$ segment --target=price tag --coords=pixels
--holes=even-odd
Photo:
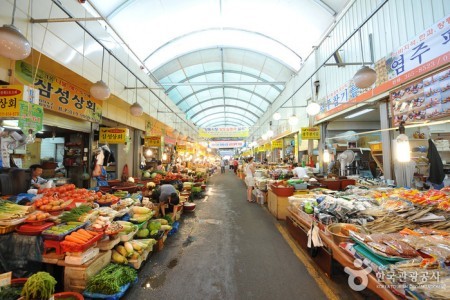
[[[11,285],[12,272],[10,272],[6,273],[0,274],[0,287],[8,286]]]

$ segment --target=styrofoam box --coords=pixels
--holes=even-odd
[[[77,265],[81,265],[87,262],[95,257],[99,254],[99,248],[93,247],[91,247],[86,251],[82,253],[75,256],[71,255],[66,255],[65,260],[67,264]]]

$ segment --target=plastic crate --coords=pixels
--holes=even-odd
[[[293,195],[294,191],[294,187],[291,186],[287,187],[279,187],[272,184],[271,187],[270,185],[272,191],[278,196],[283,197],[288,197]]]
[[[119,300],[125,293],[128,289],[130,287],[131,283],[129,283],[121,287],[119,292],[115,294],[111,295],[100,294],[98,293],[93,293],[86,291],[83,292],[83,297],[84,295],[85,299],[100,299],[115,300]],[[138,280],[137,278],[133,284],[135,284]]]
[[[306,190],[308,186],[306,183],[302,183],[298,184],[294,184],[293,187],[294,185],[295,190]]]

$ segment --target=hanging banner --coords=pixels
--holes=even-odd
[[[148,136],[165,136],[167,133],[167,129],[166,131],[167,126],[161,122],[160,122],[157,120],[152,118],[151,120],[147,121],[146,122],[145,131],[145,135]]]
[[[24,101],[19,101],[20,110],[19,115],[18,125],[22,130],[23,132],[27,133],[31,129],[35,133],[42,130],[43,126],[43,122],[44,110],[42,106],[28,102]]]
[[[200,128],[199,131],[199,137],[202,138],[225,138],[238,137],[242,138],[250,136],[249,135],[249,129],[246,127],[210,127],[206,128]]]
[[[20,108],[19,102],[22,101],[37,104],[39,104],[39,91],[28,86],[24,85],[0,85],[0,117],[9,118],[15,118],[19,116]]]
[[[17,80],[24,84],[34,85],[38,89],[40,94],[39,101],[40,105],[47,109],[61,113],[77,118],[97,123],[101,123],[102,113],[102,101],[90,97],[89,93],[73,84],[53,75],[41,70],[36,70],[28,63],[21,61],[16,61],[15,68],[15,75]],[[36,71],[36,76],[33,83],[33,76]]]
[[[302,127],[301,130],[301,139],[304,140],[316,140],[320,139],[320,127]]]
[[[279,139],[281,140],[276,140],[271,142],[271,148],[274,149],[279,149],[283,148],[283,140]]]
[[[167,145],[175,145],[176,143],[176,139],[168,136],[166,136],[168,135],[164,136],[164,144]]]
[[[123,144],[126,142],[129,135],[129,131],[128,128],[110,128],[102,127],[100,128],[99,141],[100,143],[119,144]]]
[[[379,70],[386,70],[379,74],[377,68],[377,75],[381,77],[374,88],[367,91],[361,94],[357,92],[355,97],[350,96],[348,101],[336,107],[328,109],[323,104],[321,113],[314,118],[318,121],[336,114],[357,104],[386,92],[394,89],[402,84],[424,75],[445,65],[450,63],[450,16],[443,19],[424,31],[414,39],[410,41],[375,64],[376,68],[379,67]],[[381,67],[379,63],[386,63]],[[351,85],[350,89],[354,89]]]
[[[402,120],[407,124],[417,122],[423,122],[426,120],[438,119],[450,116],[450,69],[443,71],[394,91],[390,94],[393,116],[393,126],[398,126]]]
[[[162,137],[160,136],[146,136],[144,139],[144,145],[147,147],[160,147],[162,144]]]
[[[210,141],[209,143],[209,147],[212,148],[239,148],[244,146],[246,142],[242,141]]]

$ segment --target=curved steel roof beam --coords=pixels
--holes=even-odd
[[[126,0],[121,4],[116,7],[111,13],[106,16],[106,19],[108,19],[112,18],[119,13],[128,6],[137,1],[135,0]]]
[[[245,122],[249,125],[247,126],[252,126],[252,124],[251,122],[255,123],[257,121],[254,121],[248,118],[248,116],[246,116],[237,112],[216,112],[202,117],[195,121],[192,122],[196,123],[199,127],[203,124],[208,122],[210,120],[208,120],[205,122],[201,123],[200,121],[208,117],[220,114],[225,114],[219,119],[227,119],[230,117],[226,116],[224,115],[226,114],[235,115],[243,118],[245,119],[241,121],[247,120],[250,122]],[[239,117],[234,119],[238,119],[239,121]],[[200,122],[201,124],[198,123]]]
[[[239,31],[260,36],[270,40],[280,45],[288,50],[296,56],[302,61],[303,61],[302,57],[296,52],[291,48],[280,41],[272,37],[266,35],[262,33],[255,31],[238,28],[228,27],[210,27],[212,28],[207,28],[199,30],[189,32],[185,34],[176,37],[172,39],[160,46],[148,55],[143,61],[144,62],[149,59],[152,55],[161,50],[165,47],[175,42],[191,35],[207,31],[222,30]],[[291,67],[284,65],[289,68]],[[201,49],[196,49],[199,50]],[[253,51],[256,52],[258,51]]]
[[[251,127],[251,125],[247,123],[240,119],[232,117],[226,117],[226,120],[231,120],[237,123],[240,122],[241,122],[239,126],[247,127]],[[204,126],[207,124],[211,122],[211,121],[218,122],[220,122],[215,119],[211,120],[209,120],[203,123],[199,128],[201,127],[205,128],[206,127],[211,127],[209,126]],[[225,119],[222,120],[225,122]]]
[[[191,120],[201,113],[202,113],[211,109],[220,108],[220,107],[229,108],[236,108],[244,111],[251,114],[257,118],[258,119],[262,116],[259,116],[250,110],[243,108],[239,106],[231,105],[214,105],[216,106],[211,106],[201,110],[195,113],[195,114],[190,117]],[[227,113],[231,113],[233,112],[225,111],[223,112]]]
[[[183,112],[187,113],[191,110],[200,105],[205,104],[208,102],[216,100],[222,100],[227,99],[239,101],[250,105],[256,109],[257,109],[263,113],[265,113],[265,111],[258,106],[252,103],[239,98],[231,97],[214,97],[216,98],[211,98],[207,100],[200,102],[190,107],[185,111]]]
[[[189,98],[196,95],[197,94],[208,90],[215,89],[236,89],[248,92],[252,94],[257,96],[268,103],[269,105],[273,102],[271,102],[266,98],[259,94],[254,92],[251,90],[239,87],[230,86],[224,87],[212,86],[214,87],[208,87],[194,92],[188,95],[183,98],[178,102],[175,104],[178,106],[183,102]]]
[[[258,76],[250,73],[240,71],[230,70],[212,70],[214,71],[209,71],[196,74],[189,77],[187,77],[179,82],[179,83],[183,83],[190,80],[195,78],[198,77],[210,74],[221,73],[230,73],[248,76],[254,78],[263,82],[269,82],[269,81]],[[269,85],[281,93],[282,89],[279,88],[275,85]],[[171,86],[165,91],[168,93],[173,89],[177,87],[177,86],[173,85],[175,86]],[[170,76],[169,74],[165,77]]]

